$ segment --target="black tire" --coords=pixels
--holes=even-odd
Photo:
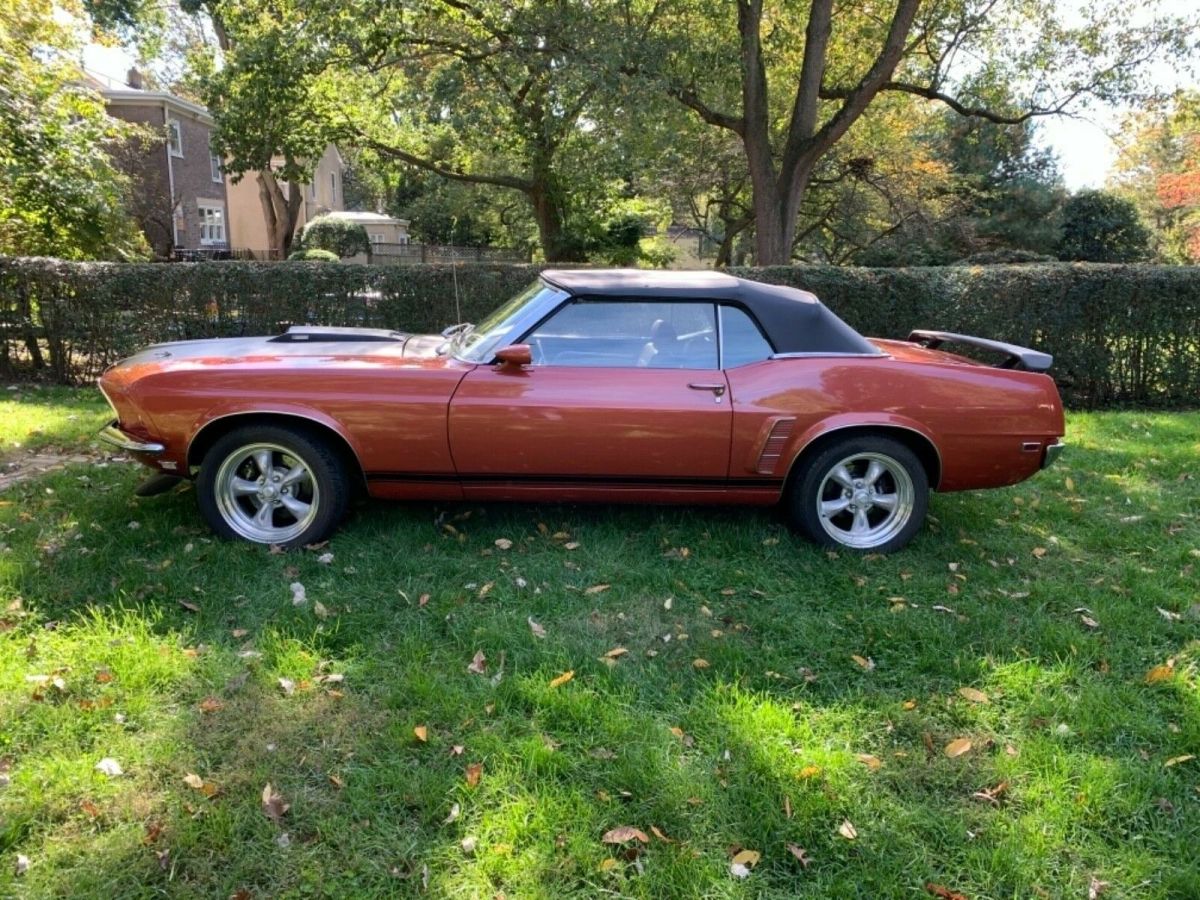
[[[217,440],[203,458],[196,481],[198,508],[213,531],[220,537],[291,548],[317,542],[327,537],[344,518],[353,487],[344,462],[324,439],[301,426],[267,424],[241,426]],[[264,487],[272,499],[265,498],[263,493],[239,495],[239,489],[272,480],[257,477],[263,452],[269,453],[268,471],[282,476],[273,480],[285,486]],[[287,475],[301,467],[305,470],[292,484],[287,484]],[[271,519],[269,525],[256,526],[256,513]],[[292,511],[307,506],[309,512],[299,515]],[[275,508],[263,513],[264,502]]]
[[[921,462],[911,449],[895,439],[870,434],[833,440],[809,459],[802,462],[803,469],[795,473],[785,501],[791,523],[812,541],[823,546],[859,552],[890,553],[903,548],[921,528],[927,515],[930,489],[927,474]],[[869,485],[866,478],[873,473],[871,463],[877,463],[882,470]],[[845,508],[834,512],[843,503]]]

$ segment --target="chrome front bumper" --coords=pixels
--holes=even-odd
[[[152,454],[159,454],[163,452],[165,447],[162,443],[139,441],[128,435],[120,429],[117,421],[113,420],[99,432],[98,437],[102,442],[118,449],[128,452]]]
[[[1045,469],[1052,465],[1058,459],[1066,445],[1060,441],[1054,443],[1046,446],[1041,468]]]

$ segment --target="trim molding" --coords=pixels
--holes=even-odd
[[[784,483],[782,478],[758,478],[732,479],[725,477],[697,477],[594,475],[538,475],[495,473],[480,473],[470,474],[390,471],[366,472],[366,480],[395,483],[458,483],[465,485],[550,486],[560,485],[581,486],[632,486],[685,488],[779,488]]]

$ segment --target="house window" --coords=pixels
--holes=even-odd
[[[369,233],[369,237],[371,244],[376,245],[382,244],[384,236],[382,233]]]
[[[211,177],[213,182],[219,183],[223,182],[223,176],[221,167],[222,163],[221,159],[218,155],[210,154]]]
[[[332,172],[330,173],[331,183],[331,203],[336,202],[337,190],[336,173]]]
[[[200,243],[203,245],[222,244],[226,242],[225,223],[225,212],[223,206],[217,205],[206,205],[202,203],[198,207],[200,222]]]
[[[183,157],[181,128],[179,121],[172,119],[167,122],[168,143],[169,151],[172,156]]]

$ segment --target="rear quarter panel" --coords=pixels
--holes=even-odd
[[[806,358],[769,360],[727,371],[734,411],[731,478],[752,477],[758,469],[766,435],[780,418],[795,418],[772,474],[784,478],[798,454],[813,440],[834,430],[863,425],[897,426],[922,434],[936,446],[941,460],[941,477],[936,489],[947,491],[1008,485],[1026,479],[1041,468],[1041,447],[1063,434],[1062,409],[1052,379],[1042,374],[989,368],[943,354],[922,351],[912,356],[899,347],[892,356],[852,358]],[[1037,453],[1023,448],[1023,443],[1039,442]]]

